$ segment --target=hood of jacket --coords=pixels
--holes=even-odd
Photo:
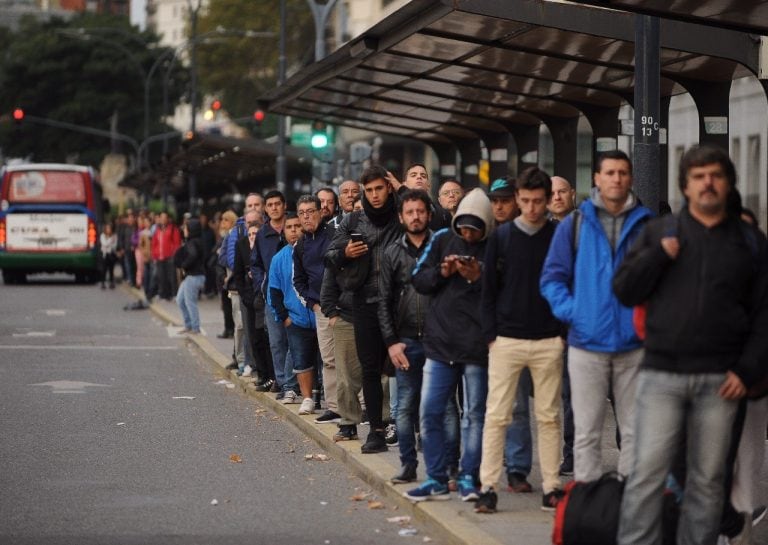
[[[451,228],[456,234],[461,235],[457,226],[457,219],[465,215],[470,215],[479,219],[485,226],[482,239],[480,240],[485,240],[493,229],[495,225],[491,203],[485,192],[479,188],[475,188],[468,193],[459,203],[456,213],[451,222]]]
[[[620,213],[622,215],[627,213],[638,206],[639,204],[638,200],[634,192],[630,190],[626,201]],[[590,191],[590,199],[596,208],[605,211],[606,209],[604,202],[600,193],[599,188],[593,187]]]
[[[202,234],[202,227],[200,221],[197,219],[192,218],[188,220],[187,225],[189,239],[200,238]]]

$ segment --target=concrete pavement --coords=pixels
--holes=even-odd
[[[337,428],[333,425],[318,425],[313,422],[315,415],[301,416],[297,415],[299,405],[283,405],[274,399],[274,394],[256,392],[252,380],[243,379],[223,369],[231,361],[232,341],[219,339],[215,336],[223,329],[223,319],[218,300],[203,298],[199,301],[202,334],[188,336],[190,341],[237,386],[274,412],[292,423],[334,457],[347,464],[349,468],[380,494],[398,505],[404,514],[410,515],[428,527],[438,542],[462,545],[482,543],[486,545],[545,545],[551,542],[553,514],[541,511],[541,482],[535,447],[533,469],[529,479],[534,487],[533,494],[513,494],[505,490],[504,483],[500,483],[498,513],[491,515],[474,514],[472,502],[462,503],[454,492],[451,501],[412,503],[401,495],[414,484],[392,485],[389,480],[399,468],[398,448],[391,446],[388,453],[361,455],[360,450],[361,441],[335,443],[332,438]],[[611,415],[607,414],[604,434],[603,453],[606,470],[615,469],[618,453],[614,440],[615,424]],[[158,300],[149,308],[172,328],[180,328],[182,324],[179,310],[174,302]],[[760,527],[755,544],[765,543],[765,529]],[[364,439],[368,432],[367,426],[359,426],[359,438]],[[424,466],[420,454],[419,479],[424,479]],[[535,445],[535,424],[531,422]]]

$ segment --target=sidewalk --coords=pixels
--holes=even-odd
[[[454,492],[451,501],[412,503],[401,495],[415,484],[393,485],[388,482],[400,467],[397,446],[391,447],[387,453],[362,455],[360,451],[360,441],[334,443],[332,436],[338,428],[334,425],[318,425],[313,422],[316,415],[302,416],[297,415],[299,405],[283,405],[274,399],[274,394],[256,392],[251,381],[239,378],[232,372],[229,377],[232,382],[264,406],[293,424],[335,458],[343,462],[383,498],[397,505],[400,512],[411,516],[427,527],[437,543],[460,545],[478,544],[489,545],[546,545],[551,543],[553,514],[541,511],[541,480],[534,448],[534,468],[529,480],[535,488],[533,494],[515,494],[507,492],[504,486],[499,492],[498,513],[491,515],[479,515],[473,512],[473,502],[463,503]],[[219,339],[215,336],[223,329],[223,319],[218,300],[203,297],[199,303],[202,334],[188,336],[188,340],[196,345],[223,374],[230,373],[223,369],[231,361],[232,339]],[[159,318],[172,326],[182,326],[180,313],[175,303],[158,300],[149,307]],[[614,463],[616,454],[615,449],[605,453],[608,463]],[[368,426],[360,426],[357,431],[362,439],[368,434]],[[424,466],[420,454],[419,479],[424,479]],[[138,298],[138,291],[131,290],[132,294]]]

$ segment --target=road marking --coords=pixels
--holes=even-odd
[[[43,311],[46,315],[51,316],[65,316],[68,311],[63,309],[46,309]]]
[[[85,393],[85,388],[90,387],[111,387],[108,385],[98,384],[85,382],[61,380],[63,381],[51,381],[43,383],[32,384],[29,386],[47,386],[51,388],[51,392],[55,394],[80,394]]]
[[[177,350],[179,347],[171,346],[105,346],[83,345],[4,345],[0,344],[0,350],[6,349],[7,350],[116,350]]]
[[[30,331],[23,333],[13,333],[12,337],[53,337],[57,331],[53,330],[54,331]]]

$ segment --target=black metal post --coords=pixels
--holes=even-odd
[[[660,113],[660,69],[659,18],[651,16],[635,15],[635,53],[634,130],[634,185],[636,193],[644,204],[655,213],[659,212],[660,190],[660,153],[659,134],[661,118]]]

